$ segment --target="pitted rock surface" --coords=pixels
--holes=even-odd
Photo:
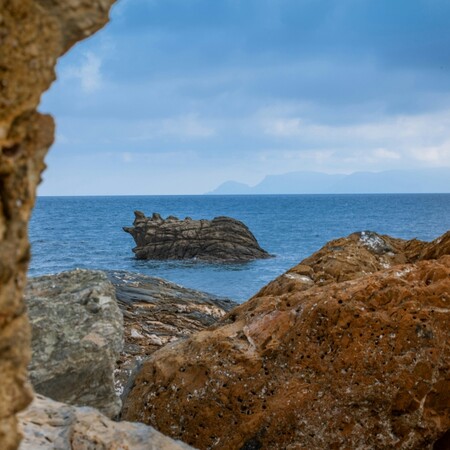
[[[435,259],[441,256],[450,254],[450,231],[431,242],[420,241],[416,239],[408,240],[399,239],[384,235],[380,235],[371,231],[352,233],[350,236],[331,241],[318,251],[271,282],[260,291],[260,295],[280,295],[289,290],[298,290],[309,289],[312,285],[323,286],[329,283],[346,281],[393,267],[400,264],[412,263],[425,259]]]
[[[124,348],[120,355],[115,372],[116,391],[125,400],[134,376],[143,361],[148,358],[151,354],[165,345],[187,337],[212,325],[238,304],[231,300],[196,290],[186,288],[159,278],[123,271],[112,271],[107,273],[115,288],[117,301],[124,317]]]
[[[61,402],[82,406],[93,406],[109,417],[114,417],[119,413],[121,406],[120,398],[115,389],[114,373],[119,355],[123,348],[123,322],[122,315],[116,300],[114,287],[104,272],[79,269],[55,275],[44,276],[29,279],[25,294],[32,328],[32,358],[29,368],[30,380],[36,392]]]
[[[32,404],[18,416],[24,437],[19,450],[126,450],[187,450],[192,448],[182,443],[175,441],[163,435],[152,428],[139,423],[119,422],[113,422],[96,410],[88,407],[76,407],[61,403],[42,396],[37,395]]]
[[[242,262],[271,257],[268,253],[260,247],[255,237],[241,221],[227,217],[217,217],[212,220],[193,220],[187,217],[183,220],[170,216],[165,220],[155,212],[151,218],[146,217],[142,212],[136,211],[133,226],[122,228],[133,236],[136,246],[133,251],[138,259],[144,259],[167,260],[194,259],[215,262]]]
[[[444,254],[449,234],[431,243],[393,240],[382,237],[387,246],[374,246],[358,233],[345,239],[334,241],[288,273],[295,278],[280,276],[275,285],[267,287],[246,303],[233,310],[215,326],[188,339],[162,348],[145,363],[124,406],[124,419],[149,423],[164,433],[200,448],[244,449],[253,448],[282,449],[367,448],[430,449],[443,446],[450,427],[450,349],[448,343],[450,324],[450,256]],[[423,254],[439,255],[439,259],[421,260]],[[342,276],[338,268],[342,261]]]

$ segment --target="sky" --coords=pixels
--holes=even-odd
[[[75,46],[57,64],[57,80],[42,99],[40,110],[54,115],[57,125],[56,141],[47,158],[48,168],[38,192],[42,195],[201,194],[212,190],[224,181],[234,180],[254,185],[266,175],[305,170],[333,173],[450,166],[450,1],[444,0],[120,0],[112,9],[110,23],[95,35]]]

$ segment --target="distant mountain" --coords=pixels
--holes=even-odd
[[[322,194],[345,193],[450,193],[450,167],[438,168],[407,170],[394,170],[379,172],[356,172],[349,175],[302,171],[303,172],[293,172],[280,175],[268,175],[259,183],[252,187],[243,183],[228,181],[207,194],[218,195],[247,194]]]
[[[249,194],[253,193],[251,187],[244,183],[233,181],[226,181],[213,191],[207,194],[214,194],[218,195],[223,194],[228,195],[241,194]]]

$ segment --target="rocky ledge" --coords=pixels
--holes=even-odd
[[[116,390],[122,399],[126,398],[134,376],[143,361],[148,358],[151,354],[165,345],[187,337],[212,325],[238,304],[231,300],[219,297],[203,292],[186,288],[159,278],[146,276],[141,274],[122,271],[110,271],[107,275],[115,287],[117,301],[124,318],[124,347],[117,362],[115,374]]]
[[[133,236],[136,246],[133,251],[138,259],[170,260],[193,259],[216,262],[242,262],[271,257],[268,253],[260,247],[256,239],[244,223],[228,217],[217,217],[212,220],[193,220],[188,217],[182,220],[170,215],[165,221],[159,214],[154,213],[151,218],[145,216],[142,212],[136,211],[133,226],[122,228]]]
[[[450,325],[450,232],[431,243],[398,240],[365,231],[334,241],[270,284],[249,301],[231,311],[213,327],[158,350],[144,363],[124,406],[123,418],[144,422],[171,436],[199,448],[244,449],[287,449],[360,448],[435,449],[448,448],[450,437],[450,349],[447,342]]]
[[[119,449],[136,450],[187,450],[192,448],[180,442],[175,441],[163,435],[152,428],[139,423],[119,422],[113,422],[96,410],[88,407],[76,407],[54,401],[45,397],[37,395],[33,402],[26,410],[19,414],[19,422],[24,437],[19,450],[92,450],[96,449],[109,450]]]

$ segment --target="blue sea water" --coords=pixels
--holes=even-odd
[[[54,273],[75,268],[120,269],[161,277],[185,286],[206,291],[240,301],[246,300],[266,284],[332,239],[345,236],[355,231],[370,230],[402,238],[434,239],[450,229],[450,194],[386,195],[272,195],[250,196],[126,196],[104,197],[39,197],[34,210],[29,230],[32,247],[32,257],[29,276]],[[133,210],[142,210],[147,216],[157,211],[163,216],[174,215],[181,218],[189,216],[195,219],[210,218],[221,215],[231,216],[246,223],[264,248],[276,257],[242,264],[213,264],[190,261],[137,261],[131,250],[134,245],[132,237],[121,229],[132,224],[134,217]]]

